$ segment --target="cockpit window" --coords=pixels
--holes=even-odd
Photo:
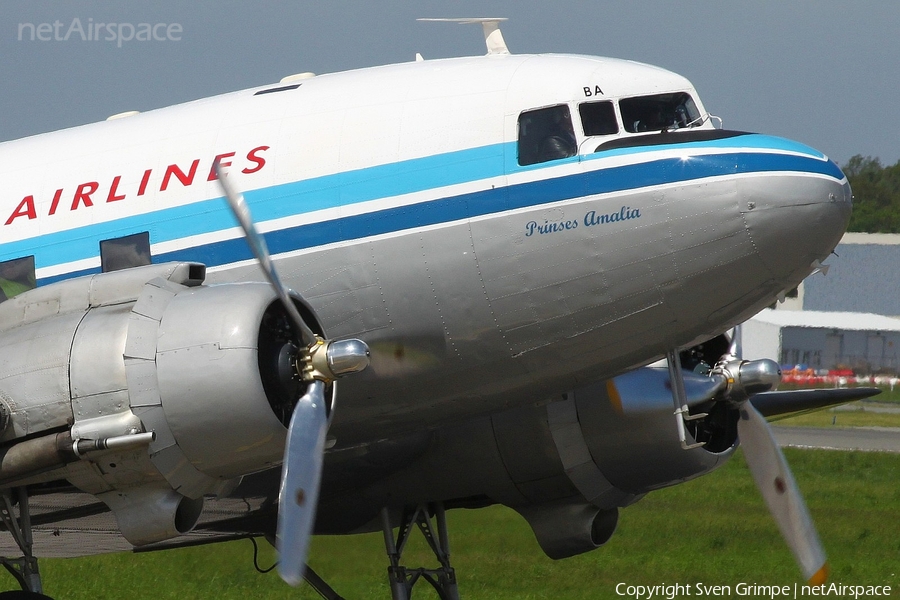
[[[697,126],[701,123],[700,113],[690,95],[684,92],[637,97],[619,100],[619,104],[625,130],[631,133],[636,133],[652,131],[668,131],[681,128]]]
[[[597,102],[586,102],[579,105],[579,111],[581,118],[583,129],[586,136],[606,135],[618,133],[619,129],[613,105],[611,101],[601,101]]]
[[[520,113],[518,121],[518,164],[523,165],[529,165],[574,156],[577,150],[576,142],[569,107],[565,104]]]

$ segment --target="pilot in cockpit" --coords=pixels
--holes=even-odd
[[[555,108],[551,113],[552,117],[548,129],[539,146],[539,162],[547,161],[572,156],[577,152],[577,146],[568,106],[562,105]]]

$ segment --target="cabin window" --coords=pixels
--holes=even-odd
[[[137,234],[106,240],[100,242],[101,268],[102,272],[109,272],[138,266],[151,265],[151,259],[149,239],[149,232],[143,232]]]
[[[576,155],[577,147],[569,108],[566,104],[522,112],[518,120],[518,164],[527,165],[545,162]]]
[[[625,130],[631,133],[654,131],[658,132],[696,126],[701,124],[701,116],[690,95],[684,92],[672,93],[623,99],[619,101],[620,109]]]
[[[0,302],[6,300],[36,287],[36,280],[34,256],[31,256],[0,262]]]
[[[579,111],[585,136],[607,135],[618,133],[619,129],[612,101],[600,101],[598,102],[586,102],[579,105]]]

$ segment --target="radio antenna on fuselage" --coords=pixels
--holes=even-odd
[[[482,26],[488,55],[500,55],[511,54],[506,44],[499,27],[500,22],[508,20],[507,18],[421,18],[417,21],[426,22],[451,22],[461,24],[476,24],[480,23]]]

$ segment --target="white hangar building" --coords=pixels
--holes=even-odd
[[[827,261],[827,274],[816,273],[807,278],[784,302],[775,305],[775,310],[765,309],[742,326],[742,344],[744,359],[771,358],[790,368],[800,364],[819,371],[850,367],[859,375],[879,373],[900,375],[900,234],[846,233]]]
[[[869,313],[802,311],[765,309],[743,325],[741,334],[743,357],[747,359],[772,358],[784,365],[806,365],[814,370],[853,369],[857,374],[900,373],[900,319]]]
[[[900,318],[900,242],[900,234],[846,233],[835,249],[834,254],[823,262],[829,267],[826,276],[814,274],[800,284],[796,298],[788,298],[777,309],[816,311],[870,313]]]

